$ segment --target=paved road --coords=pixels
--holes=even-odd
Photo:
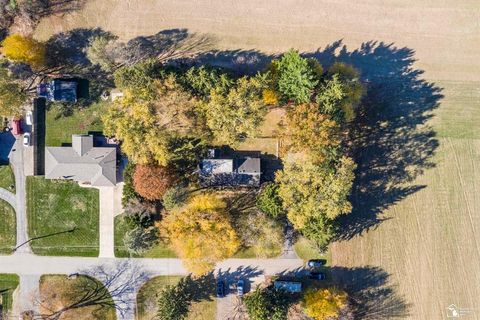
[[[188,274],[180,259],[132,259],[110,258],[66,257],[58,257],[36,256],[32,254],[18,252],[11,256],[1,256],[0,261],[0,273],[15,273],[20,275],[20,289],[14,304],[15,316],[27,308],[36,308],[32,304],[32,294],[38,290],[38,279],[43,274],[70,274],[105,266],[114,266],[129,260],[136,269],[142,270],[150,277],[165,275],[184,275]],[[224,278],[233,279],[243,278],[251,287],[266,275],[271,275],[286,272],[296,272],[303,267],[303,261],[296,259],[231,259],[218,263],[215,272]],[[133,319],[132,315],[128,314],[123,318],[117,313],[118,319]],[[139,286],[133,290],[136,293]]]

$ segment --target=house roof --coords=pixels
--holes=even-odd
[[[256,174],[260,174],[260,170],[261,166],[260,162],[260,158],[247,158],[245,159],[241,159],[237,160],[237,172],[239,173]]]
[[[93,136],[82,136],[74,135],[72,138],[72,147],[47,147],[45,154],[45,177],[49,179],[70,179],[78,182],[89,183],[93,186],[112,186],[116,184],[116,149],[112,147],[93,147]]]
[[[200,164],[200,180],[203,185],[216,186],[225,185],[248,186],[256,186],[260,185],[261,169],[261,158],[246,158],[226,159],[203,159]]]
[[[233,160],[231,159],[203,159],[201,164],[201,168],[202,174],[213,174],[232,173],[233,171]]]

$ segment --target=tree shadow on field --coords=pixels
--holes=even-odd
[[[368,267],[351,268],[339,267],[332,267],[331,270],[334,284],[344,289],[349,295],[352,305],[355,319],[362,319],[366,320],[375,319],[391,319],[408,318],[409,314],[410,304],[406,302],[404,298],[398,295],[396,291],[396,285],[389,284],[389,274],[379,267]]]
[[[423,70],[415,69],[414,50],[406,47],[399,48],[387,43],[375,41],[364,42],[359,48],[350,52],[340,40],[314,52],[301,54],[309,58],[316,58],[326,69],[335,62],[340,61],[350,64],[360,71],[362,81],[366,87],[366,92],[354,126],[351,131],[354,149],[350,152],[358,165],[351,198],[353,212],[338,219],[339,230],[337,240],[347,240],[377,226],[383,221],[393,217],[381,216],[382,212],[403,199],[425,187],[421,185],[412,185],[412,181],[427,169],[435,166],[430,160],[439,144],[432,129],[427,122],[433,117],[432,111],[438,107],[443,96],[441,88],[422,79]],[[197,57],[196,63],[200,64],[205,63],[226,68],[233,68],[236,74],[252,74],[265,68],[270,60],[278,57],[278,55],[268,55],[252,50],[209,51]]]
[[[380,217],[383,211],[401,200],[425,187],[426,186],[412,184],[413,180],[427,169],[435,166],[430,160],[439,144],[432,127],[426,122],[433,117],[432,111],[438,107],[440,100],[444,97],[441,93],[442,89],[420,78],[424,71],[413,68],[415,50],[407,48],[398,48],[391,44],[373,41],[363,43],[360,48],[350,52],[338,41],[322,50],[310,55],[317,58],[326,65],[339,61],[345,62],[359,69],[363,81],[366,85],[367,92],[362,101],[362,107],[356,124],[352,131],[355,147],[353,154],[358,166],[351,198],[353,209],[351,214],[340,217],[339,221],[341,228],[337,240],[347,240],[368,230],[385,220],[393,217]]]

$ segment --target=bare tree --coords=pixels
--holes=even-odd
[[[69,292],[68,295],[70,302],[58,309],[53,310],[47,301],[38,301],[43,310],[50,310],[44,314],[36,315],[33,319],[52,320],[57,320],[67,311],[86,307],[115,308],[119,316],[124,319],[128,319],[132,317],[135,304],[136,294],[139,288],[148,278],[148,274],[139,266],[131,260],[124,260],[111,264],[97,266],[93,268],[79,272],[77,280],[73,292]]]

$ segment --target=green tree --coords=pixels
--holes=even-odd
[[[278,185],[274,183],[266,183],[262,188],[256,198],[256,204],[259,209],[266,214],[273,218],[277,218],[285,214],[282,204],[282,200],[278,194]]]
[[[19,116],[22,112],[22,105],[26,102],[27,98],[27,94],[23,91],[21,86],[19,82],[12,78],[9,74],[7,69],[0,65],[0,116]]]
[[[267,108],[263,102],[262,93],[266,86],[265,78],[261,76],[251,77],[252,78],[245,77],[238,79],[235,86],[225,95],[220,92],[212,92],[208,103],[204,105],[207,126],[211,131],[217,143],[224,144],[233,144],[246,138],[254,136],[262,123],[267,112]]]
[[[174,209],[179,207],[184,204],[187,198],[188,194],[188,192],[186,188],[180,185],[176,185],[168,189],[163,196],[162,203],[164,207],[167,211],[170,211]]]
[[[278,90],[286,100],[291,100],[297,103],[306,103],[310,101],[314,89],[318,82],[317,75],[315,74],[319,72],[318,67],[311,64],[308,59],[302,58],[296,50],[291,49],[284,54],[279,61],[275,63],[278,82],[277,86]]]
[[[114,72],[114,76],[115,86],[123,90],[128,89],[136,96],[150,98],[154,96],[155,91],[154,82],[162,77],[162,73],[161,64],[152,58],[143,62],[135,64],[131,66],[125,66],[120,68]]]
[[[247,309],[250,320],[287,320],[288,310],[291,303],[290,297],[288,293],[282,290],[277,290],[271,287],[263,289],[259,288],[245,296],[243,300]]]
[[[124,207],[127,205],[128,201],[138,196],[136,192],[135,191],[133,183],[133,176],[135,169],[135,164],[132,162],[128,162],[123,172],[124,181],[124,185],[122,193],[122,204]]]
[[[212,91],[222,94],[227,94],[230,88],[233,86],[234,82],[232,78],[227,74],[218,69],[203,66],[199,67],[190,67],[184,75],[180,77],[180,80],[187,89],[195,95],[206,98],[209,97]]]
[[[112,47],[116,38],[108,33],[103,35],[95,36],[90,41],[89,45],[87,49],[87,57],[92,64],[98,64],[104,71],[109,72],[113,72],[117,67],[119,63],[116,63],[114,58],[111,54],[110,50]],[[125,76],[125,73],[120,73],[116,76]],[[125,72],[126,69],[122,70]]]
[[[174,285],[168,285],[164,288],[162,290],[157,301],[158,308],[157,311],[157,315],[158,319],[163,320],[179,320],[184,319],[188,316],[189,308],[191,303],[191,299],[185,287],[185,282],[183,278],[178,284]]]
[[[146,228],[146,229],[140,226],[135,226],[134,228],[126,232],[123,240],[124,244],[128,251],[132,254],[141,254],[145,252],[151,248],[158,240],[158,229],[154,227]]]
[[[324,247],[333,234],[333,227],[334,219],[340,215],[349,213],[352,208],[348,198],[353,184],[355,164],[352,159],[343,155],[333,167],[317,164],[305,155],[299,154],[291,154],[285,160],[284,169],[276,174],[276,181],[279,185],[279,195],[282,199],[284,207],[287,211],[287,216],[297,230],[304,232],[306,237],[316,242],[319,247]]]

